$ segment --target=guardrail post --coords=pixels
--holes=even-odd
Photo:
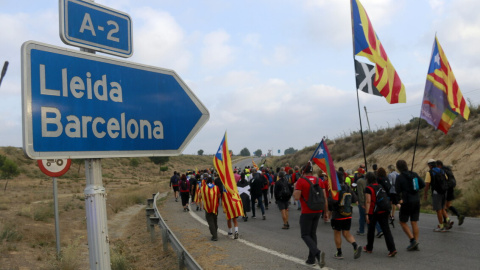
[[[154,229],[155,225],[159,223],[159,217],[150,217],[150,228],[151,242],[155,242],[155,231]]]
[[[161,228],[162,234],[162,238],[163,248],[164,252],[167,252],[168,250],[168,236],[167,229],[165,228]]]
[[[146,219],[147,227],[147,231],[148,233],[151,229],[151,217],[152,215],[155,216],[155,209],[153,208],[146,208]]]
[[[178,265],[179,269],[185,269],[184,254],[184,252],[182,251],[177,251]]]

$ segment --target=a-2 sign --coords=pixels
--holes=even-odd
[[[60,37],[65,44],[92,49],[98,51],[123,57],[129,57],[133,54],[132,39],[132,24],[131,19],[128,14],[92,2],[75,0],[59,0],[60,10]]]
[[[210,113],[195,95],[174,71],[142,65],[117,59],[76,51],[36,42],[30,41],[23,44],[22,51],[23,140],[25,153],[33,159],[54,158],[95,158],[179,155],[208,119]]]
[[[71,160],[69,159],[48,159],[46,160],[37,160],[38,165],[41,171],[45,174],[52,177],[57,177],[61,176],[66,173],[69,169],[71,164]]]

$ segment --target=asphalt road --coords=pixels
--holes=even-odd
[[[344,260],[334,260],[333,255],[336,251],[333,239],[333,232],[329,223],[321,222],[317,228],[318,246],[321,250],[326,252],[326,269],[452,269],[480,269],[480,218],[466,218],[463,226],[457,226],[457,217],[453,218],[455,225],[450,231],[445,233],[433,232],[436,223],[436,216],[429,214],[421,214],[419,224],[420,230],[419,247],[420,251],[405,251],[409,241],[397,221],[395,228],[391,228],[398,253],[395,258],[389,258],[384,238],[376,238],[372,254],[363,253],[360,259],[353,260],[353,247],[344,239],[342,245]],[[266,220],[249,218],[247,222],[239,219],[240,240],[236,241],[224,236],[217,243],[237,255],[231,257],[227,262],[245,269],[311,269],[303,264],[308,254],[308,249],[300,237],[299,222],[300,212],[292,205],[289,211],[290,230],[281,230],[283,224],[280,213],[275,203],[271,203],[266,211]],[[182,215],[182,221],[203,231],[208,235],[208,231],[203,212],[191,211],[187,214],[177,210],[165,213],[172,223],[177,215]],[[351,233],[355,236],[357,244],[366,245],[366,236],[358,236],[354,234],[358,227],[358,209],[354,210]],[[227,225],[222,209],[219,209],[218,227],[223,231],[227,231]],[[173,202],[169,199],[168,204],[179,204]],[[396,217],[398,219],[398,211]]]

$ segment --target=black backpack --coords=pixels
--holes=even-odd
[[[315,211],[324,210],[325,204],[325,198],[323,190],[324,189],[319,186],[319,178],[314,177],[316,178],[315,183],[313,183],[308,179],[304,177],[301,177],[304,179],[308,182],[310,186],[309,191],[309,196],[307,201],[306,199],[302,197],[303,199],[306,203],[308,208],[311,210]]]
[[[185,181],[181,180],[183,181],[180,181],[180,189],[183,191],[188,191],[188,187],[186,179]]]
[[[438,193],[440,194],[444,194],[448,189],[448,185],[445,173],[442,169],[436,167],[430,170],[431,180],[432,189]]]
[[[453,173],[449,167],[444,167],[444,170],[447,177],[447,184],[448,188],[454,188],[456,185],[456,180],[453,174]]]
[[[281,189],[279,194],[279,198],[284,201],[288,201],[291,197],[292,195],[289,185],[288,181],[284,178],[281,179],[281,180],[276,183],[281,185]]]
[[[382,186],[378,186],[378,188],[375,193],[375,195],[376,201],[375,199],[374,213],[377,213],[383,211],[388,211],[388,213],[391,209],[391,204],[390,199],[386,191]],[[374,191],[376,190],[371,187],[368,188],[370,188]]]

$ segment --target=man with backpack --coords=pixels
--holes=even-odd
[[[334,239],[337,250],[338,251],[334,254],[334,258],[339,259],[343,259],[343,255],[341,247],[342,241],[342,235],[348,242],[352,244],[354,251],[354,259],[358,259],[361,255],[362,247],[357,244],[354,237],[352,236],[350,232],[352,217],[352,203],[355,203],[357,200],[355,193],[351,189],[349,185],[345,183],[343,177],[338,177],[341,189],[338,193],[338,200],[336,200],[330,196],[329,199],[329,207],[331,204],[332,212],[331,225],[334,232]]]
[[[400,225],[410,241],[410,243],[407,248],[408,251],[418,250],[419,227],[417,223],[419,219],[420,207],[420,201],[419,190],[425,187],[424,181],[414,172],[408,171],[408,167],[405,160],[398,160],[396,163],[396,168],[400,173],[396,178],[396,185],[395,189],[400,200],[401,206],[399,214]],[[407,223],[410,219],[412,229],[410,230]]]
[[[459,226],[463,224],[465,216],[460,214],[456,208],[452,205],[452,201],[455,199],[454,194],[454,189],[456,185],[456,180],[450,167],[446,166],[444,166],[442,161],[441,160],[437,160],[437,167],[444,170],[445,173],[447,178],[448,188],[446,194],[446,205],[445,207],[446,211],[450,210],[451,212],[457,216],[459,222],[458,224]],[[444,224],[448,221],[444,220]]]
[[[289,229],[288,217],[289,217],[288,213],[288,209],[289,201],[292,195],[293,191],[292,187],[290,185],[285,177],[285,173],[284,171],[280,171],[278,175],[280,179],[276,182],[275,186],[274,191],[276,203],[282,215],[283,225],[282,229]]]
[[[308,258],[306,264],[311,266],[314,265],[316,260],[322,269],[325,265],[325,252],[320,251],[317,246],[317,239],[316,232],[322,211],[327,209],[328,207],[326,199],[326,193],[322,181],[312,175],[313,171],[313,166],[310,160],[303,168],[304,176],[297,180],[295,186],[295,190],[293,194],[295,200],[300,200],[301,205],[300,227],[301,237],[307,246],[309,250]]]
[[[252,218],[256,220],[255,206],[256,208],[255,202],[258,201],[258,206],[259,204],[262,214],[263,220],[267,219],[266,218],[265,214],[265,210],[262,199],[262,187],[263,189],[265,179],[262,174],[258,173],[257,174],[257,169],[253,168],[251,169],[252,173],[252,177],[249,184],[250,184],[250,191],[252,206]]]
[[[175,170],[174,173],[170,180],[170,187],[172,187],[174,192],[175,202],[179,201],[178,200],[179,186],[179,182],[180,178],[179,173],[178,174]]]
[[[182,174],[181,178],[179,182],[179,188],[181,199],[182,204],[184,212],[190,211],[188,205],[190,193],[190,184],[185,174]]]
[[[367,186],[364,190],[365,196],[365,208],[367,212],[366,217],[366,221],[368,225],[367,240],[367,244],[364,248],[364,251],[372,254],[375,235],[375,224],[378,222],[383,232],[388,251],[388,257],[394,257],[397,253],[395,246],[394,239],[391,233],[388,221],[391,205],[390,201],[385,190],[377,182],[375,174],[369,171],[366,175]]]
[[[438,168],[436,164],[436,160],[431,159],[427,162],[429,169],[425,178],[425,182],[426,186],[424,190],[424,199],[427,199],[428,190],[431,189],[432,199],[432,207],[434,211],[436,211],[439,224],[434,230],[434,232],[445,232],[449,230],[453,225],[453,221],[451,221],[445,209],[447,185],[445,173],[442,169]],[[444,219],[447,221],[444,223]]]

